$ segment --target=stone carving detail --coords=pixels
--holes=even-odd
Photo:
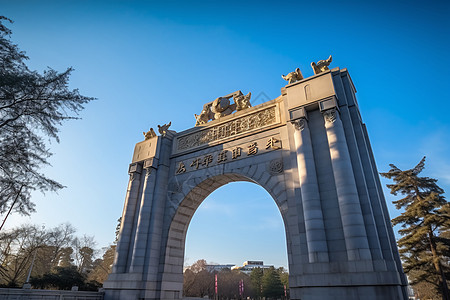
[[[174,181],[169,184],[168,191],[171,193],[178,193],[182,192],[182,184],[181,184],[176,181]]]
[[[325,121],[331,123],[335,122],[337,118],[337,113],[336,109],[333,108],[333,109],[326,110],[323,114]]]
[[[161,135],[162,136],[164,137],[167,133],[169,130],[167,129],[171,126],[171,122],[170,122],[167,124],[161,125],[163,126],[158,125],[158,130]]]
[[[211,107],[212,103],[208,103],[206,104],[205,104],[201,113],[199,114],[201,115],[194,114],[196,121],[195,127],[196,126],[197,126],[205,124],[210,120],[214,119],[214,115],[212,111],[211,112]]]
[[[218,119],[224,116],[232,114],[233,112],[236,108],[236,104],[230,104],[230,98],[232,97],[228,97],[224,96],[226,97],[220,97],[215,99],[212,104],[211,106],[211,110],[214,114],[214,120]]]
[[[291,122],[296,130],[300,131],[304,130],[305,126],[306,126],[306,122],[307,122],[305,118],[301,118],[296,120],[291,121]]]
[[[273,159],[275,160],[271,160],[268,165],[268,172],[273,175],[281,174],[282,173],[284,168],[282,159]]]
[[[143,132],[144,137],[145,135],[145,140],[152,139],[150,138],[156,137],[156,133],[154,132],[153,128],[149,128],[151,129],[147,132]]]
[[[272,106],[264,110],[256,112],[228,122],[194,133],[184,136],[178,138],[177,150],[184,150],[210,143],[211,142],[222,139],[256,129],[273,124],[277,121],[276,114],[276,107]]]
[[[247,108],[251,107],[250,99],[251,97],[251,92],[250,92],[246,95],[241,95],[234,97],[234,99],[236,106],[236,110],[239,111],[243,110]]]
[[[299,68],[298,68],[293,72],[291,72],[286,75],[282,75],[282,78],[287,81],[288,81],[288,84],[290,84],[303,79],[303,76]]]
[[[133,163],[129,165],[129,168],[128,173],[130,174],[139,173],[139,175],[142,171],[142,165],[141,165],[137,163]]]
[[[194,114],[196,121],[195,126],[206,124],[209,120],[215,120],[219,119],[224,116],[232,114],[233,112],[242,110],[251,107],[250,101],[251,93],[246,94],[248,95],[243,95],[241,91],[236,91],[236,92],[229,94],[225,96],[216,98],[214,101],[205,104],[200,115]],[[235,103],[229,102],[232,97]]]
[[[317,63],[313,62],[311,64],[312,67],[315,75],[326,71],[330,69],[328,67],[332,61],[332,57],[331,54],[327,60],[319,60]]]

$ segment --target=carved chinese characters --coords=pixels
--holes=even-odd
[[[237,147],[233,149],[232,152],[232,159],[235,159],[241,156],[241,152],[242,148],[241,147]]]
[[[261,139],[225,149],[217,151],[201,156],[183,160],[176,162],[175,173],[176,175],[205,168],[246,158],[262,154],[271,151],[281,149],[282,147],[281,141],[279,137],[269,136]]]
[[[177,168],[176,173],[176,174],[180,174],[186,172],[186,168],[183,162],[180,162]]]

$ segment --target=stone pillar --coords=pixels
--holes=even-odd
[[[157,159],[153,158],[144,162],[145,174],[142,196],[141,198],[139,214],[135,238],[130,269],[130,273],[142,273],[144,270],[145,257],[147,244],[147,239],[149,232],[151,214],[156,176],[153,171],[157,168]]]
[[[319,191],[315,166],[310,132],[306,118],[301,118],[296,120],[291,121],[295,128],[294,137],[298,167],[297,165],[299,178],[306,232],[309,261],[310,263],[319,262],[329,262],[327,241],[325,231]]]
[[[348,260],[372,260],[369,246],[360,203],[353,171],[343,125],[336,107],[323,112],[325,123],[326,133],[328,141],[333,172],[344,234]]]
[[[113,267],[112,273],[122,273],[126,272],[127,262],[129,249],[133,230],[133,226],[137,203],[139,195],[139,189],[142,169],[142,165],[135,163],[130,165],[129,171],[130,177],[126,195],[120,230],[118,243],[117,244],[115,260]]]
[[[165,298],[161,294],[161,290],[164,289],[164,285],[161,281],[161,272],[160,263],[164,263],[164,256],[161,256],[161,252],[164,245],[162,245],[162,238],[164,227],[165,206],[167,202],[167,194],[169,175],[170,157],[172,146],[173,134],[169,132],[161,139],[161,153],[157,171],[155,175],[155,189],[153,196],[149,233],[146,246],[147,250],[145,264],[148,268],[145,275],[146,284],[145,299],[154,299]]]

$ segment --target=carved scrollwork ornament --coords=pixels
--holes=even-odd
[[[275,175],[281,174],[283,171],[284,170],[283,163],[282,159],[274,159],[269,162],[267,169],[270,174]]]
[[[325,121],[331,123],[335,122],[337,118],[337,112],[335,108],[327,110],[323,113],[323,114]]]
[[[299,131],[300,131],[304,130],[307,124],[305,123],[307,122],[305,118],[301,118],[296,120],[291,121],[291,122],[296,130]]]

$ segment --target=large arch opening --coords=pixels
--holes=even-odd
[[[243,298],[259,296],[263,296],[262,291],[257,291],[256,285],[263,287],[262,277],[259,283],[255,282],[255,274],[263,275],[263,272],[273,266],[281,284],[279,292],[283,295],[285,284],[288,288],[287,278],[288,263],[285,230],[282,217],[276,203],[267,191],[259,185],[248,182],[232,182],[218,188],[205,198],[195,212],[188,227],[185,243],[183,296],[188,297],[211,297],[217,293],[217,298]],[[260,264],[260,269],[251,274],[251,269]],[[215,289],[217,274],[217,291]]]
[[[186,264],[193,264],[199,259],[204,259],[209,263],[242,265],[244,261],[253,260],[264,262],[264,266],[268,265],[285,270],[285,279],[286,287],[280,285],[283,290],[288,288],[287,279],[288,253],[286,240],[287,230],[285,226],[286,216],[286,194],[279,192],[275,185],[266,186],[255,182],[244,175],[230,173],[209,177],[201,182],[193,178],[184,182],[188,187],[181,196],[168,233],[164,278],[171,278],[172,283],[178,282],[180,293],[183,289],[183,265],[185,265],[186,244],[188,228],[193,225],[193,232],[198,229],[199,233],[193,233],[193,247],[187,249]],[[250,277],[242,272],[242,280],[250,291]],[[192,221],[194,215],[199,216],[199,220]],[[240,290],[236,282],[236,294]],[[205,293],[197,296],[207,296]],[[210,287],[209,296],[212,296]]]
[[[257,184],[246,182],[232,182],[220,187],[209,195],[196,210],[188,228],[185,245],[184,266],[190,265],[200,259],[204,259],[209,263],[242,265],[245,260],[262,260],[266,263],[278,267],[283,267],[287,269],[288,265],[285,230],[281,215],[273,199],[267,191]]]

